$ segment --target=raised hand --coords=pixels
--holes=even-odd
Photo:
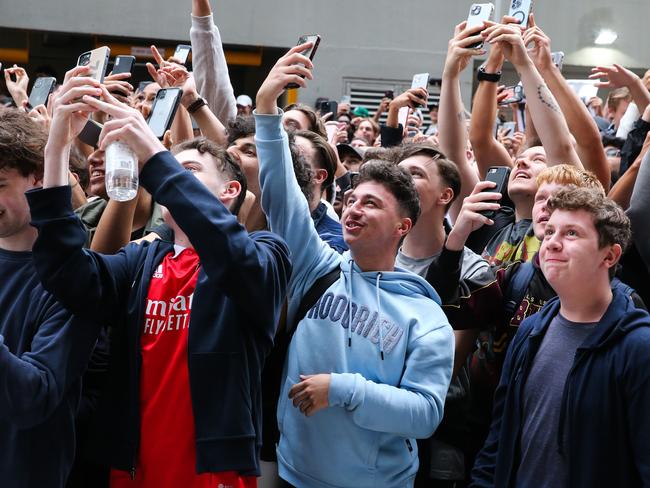
[[[470,46],[482,43],[483,39],[481,32],[487,24],[481,25],[468,29],[466,27],[467,22],[465,21],[456,26],[454,32],[454,37],[449,41],[447,55],[443,72],[443,76],[457,77],[468,65],[472,56],[485,54],[487,52],[482,48],[473,48]]]
[[[107,91],[106,87],[101,87],[102,101],[87,96],[83,96],[83,101],[95,109],[107,113],[112,119],[105,123],[99,138],[98,144],[100,149],[105,150],[110,143],[120,141],[128,145],[137,154],[140,170],[154,154],[166,150],[164,146],[153,133],[142,115],[138,110],[120,102]]]
[[[23,107],[23,102],[28,99],[27,89],[29,81],[29,78],[24,69],[14,64],[13,67],[7,68],[5,69],[4,73],[6,85],[9,92],[17,107]],[[15,76],[16,80],[14,82],[11,78],[11,74]]]
[[[155,60],[159,67],[157,70],[152,63],[146,63],[146,67],[153,80],[163,88],[173,87],[177,80],[172,73],[174,69],[184,67],[177,62],[173,62],[174,58],[171,58],[167,61],[164,60],[155,45],[151,45],[151,50]]]
[[[470,195],[464,199],[462,207],[451,231],[448,237],[446,247],[450,250],[462,250],[465,243],[469,235],[475,230],[486,224],[491,225],[495,222],[481,214],[482,211],[497,211],[501,206],[496,202],[502,198],[500,193],[484,191],[496,186],[495,182],[487,181],[479,181]]]
[[[530,61],[522,36],[522,28],[516,24],[510,24],[504,25],[500,24],[496,24],[484,30],[482,34],[486,42],[492,45],[498,45],[506,58],[515,66],[522,66]]]
[[[551,53],[551,40],[536,24],[534,18],[534,14],[531,13],[529,17],[529,27],[524,33],[523,39],[526,46],[532,45],[528,50],[529,55],[540,72],[550,69],[554,66]]]
[[[52,111],[48,143],[50,147],[54,146],[61,149],[71,144],[81,131],[87,122],[89,113],[94,112],[95,108],[81,99],[85,96],[89,98],[101,95],[101,89],[98,81],[88,76],[90,69],[87,65],[74,68],[66,73],[63,84],[56,94],[51,96],[49,105]]]
[[[278,60],[270,72],[257,93],[256,102],[256,112],[259,114],[277,114],[277,107],[276,103],[278,98],[283,92],[288,83],[294,83],[301,87],[305,87],[307,83],[306,79],[313,79],[312,71],[313,65],[310,59],[300,53],[312,47],[313,43],[310,42],[294,47]]]
[[[630,87],[640,79],[636,74],[620,65],[614,63],[611,67],[602,66],[598,66],[592,69],[592,73],[589,77],[589,79],[596,79],[605,78],[605,81],[600,81],[596,83],[596,86],[600,88],[613,88]]]

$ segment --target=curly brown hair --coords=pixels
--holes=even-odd
[[[556,210],[565,210],[570,211],[583,210],[592,215],[594,225],[598,234],[598,242],[601,249],[609,245],[619,244],[624,252],[631,238],[631,226],[630,221],[621,207],[616,203],[606,197],[602,189],[578,187],[569,184],[567,187],[559,189],[547,202],[547,208],[552,212]]]

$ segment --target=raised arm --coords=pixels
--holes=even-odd
[[[512,25],[496,25],[487,29],[483,33],[487,42],[500,44],[505,56],[515,67],[520,76],[526,94],[527,104],[537,131],[545,149],[549,165],[567,163],[582,169],[582,165],[574,148],[570,136],[567,124],[555,99],[528,54],[525,46],[520,27]]]
[[[642,159],[627,213],[628,217],[630,218],[633,232],[633,239],[638,251],[647,267],[650,269],[650,227],[648,224],[648,215],[650,215],[650,150]]]
[[[211,190],[167,152],[148,126],[140,112],[117,101],[104,89],[102,94],[105,101],[90,99],[86,101],[94,107],[111,115],[111,120],[105,124],[98,143],[102,149],[118,139],[131,147],[138,157],[141,184],[152,196],[156,202],[168,209],[174,221],[186,236],[200,258],[202,266],[211,281],[221,287],[234,300],[242,304],[256,303],[258,307],[268,306],[267,316],[274,316],[283,301],[291,271],[287,249],[284,243],[270,233],[259,234],[252,238],[223,203]],[[219,196],[224,199],[227,193],[235,198],[235,190],[241,188],[237,185],[224,186]]]
[[[641,80],[638,75],[618,64],[614,64],[610,67],[604,66],[598,66],[592,69],[592,73],[588,78],[595,79],[605,78],[606,81],[596,83],[596,86],[611,89],[626,87],[629,89],[634,102],[637,106],[639,113],[643,113],[650,103],[650,93]]]
[[[219,31],[214,22],[209,0],[192,0],[192,23],[190,34],[192,48],[193,66],[197,89],[200,95],[205,97],[211,110],[220,121],[225,125],[237,115],[236,103],[233,89],[230,80],[225,56]]]
[[[340,258],[338,254],[322,241],[316,232],[306,199],[302,195],[294,174],[287,134],[282,127],[281,112],[277,106],[277,100],[288,83],[293,82],[304,88],[307,79],[312,79],[312,62],[300,53],[311,45],[307,43],[293,48],[278,60],[257,93],[255,117],[256,123],[256,134],[255,139],[260,169],[259,175],[262,194],[262,206],[267,216],[272,231],[277,233],[286,240],[292,255],[294,271],[292,278],[289,309],[289,322],[296,310],[300,299],[316,279],[338,266]]]
[[[592,171],[598,178],[604,188],[608,189],[610,184],[610,170],[598,128],[593,118],[585,105],[567,83],[557,66],[553,63],[551,55],[550,40],[539,27],[535,26],[534,17],[531,13],[530,22],[530,27],[524,34],[524,42],[526,46],[533,45],[529,51],[531,58],[557,101],[566,119],[570,132],[575,138],[577,145],[576,149],[581,161],[586,169]]]
[[[461,190],[450,210],[451,215],[454,222],[458,214],[463,200],[472,190],[478,181],[478,177],[475,170],[469,164],[466,157],[467,141],[467,128],[465,118],[465,109],[462,102],[460,88],[460,74],[468,65],[474,55],[485,54],[484,50],[469,47],[483,40],[480,32],[483,26],[466,29],[466,21],[456,26],[453,38],[449,41],[447,55],[443,72],[440,98],[438,126],[440,146],[447,158],[456,163],[461,177]]]

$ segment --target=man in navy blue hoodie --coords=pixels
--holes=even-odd
[[[64,487],[74,459],[75,439],[75,416],[80,402],[81,380],[99,331],[98,326],[74,317],[41,286],[34,264],[32,248],[36,239],[36,230],[30,226],[30,211],[24,192],[40,185],[43,172],[43,152],[47,137],[46,133],[23,112],[4,108],[0,113],[0,275],[2,279],[0,288],[0,388],[0,485],[15,488]]]
[[[291,269],[286,245],[274,235],[263,231],[249,235],[232,213],[243,200],[246,184],[242,173],[226,152],[203,138],[183,143],[174,158],[152,133],[139,113],[114,99],[106,89],[83,77],[77,69],[69,71],[66,83],[53,102],[54,113],[45,154],[44,189],[28,193],[33,223],[40,233],[33,253],[43,285],[74,312],[113,325],[108,387],[98,415],[103,418],[98,455],[112,465],[111,486],[148,487],[207,486],[223,485],[253,487],[259,474],[259,449],[261,442],[261,410],[260,375],[264,359],[271,347]],[[103,148],[119,139],[132,148],[139,160],[141,183],[165,209],[165,221],[174,231],[175,243],[161,241],[129,245],[114,256],[103,255],[82,249],[85,231],[71,209],[68,184],[61,177],[69,144],[84,124],[88,113],[99,109],[112,117],[105,125],[98,144]],[[83,85],[92,84],[94,91],[79,99]],[[102,101],[87,95],[102,95]]]
[[[474,467],[473,487],[629,487],[650,485],[650,450],[647,445],[650,434],[650,318],[647,312],[634,307],[627,285],[609,286],[612,273],[631,236],[630,224],[622,209],[595,189],[568,187],[558,191],[546,204],[551,214],[546,225],[540,253],[541,269],[558,296],[546,303],[542,310],[522,323],[508,351],[494,402],[494,415],[490,433]]]

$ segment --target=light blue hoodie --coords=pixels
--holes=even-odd
[[[361,272],[348,251],[341,256],[320,240],[314,228],[307,204],[295,180],[287,138],[278,115],[256,115],[256,138],[263,206],[273,230],[284,238],[291,250],[294,271],[290,285],[288,319],[291,324],[303,296],[317,279],[336,268],[341,268],[341,276],[324,294],[300,322],[289,348],[278,410],[278,420],[281,436],[277,451],[280,476],[297,487],[323,488],[340,487],[411,487],[418,467],[416,438],[430,437],[441,420],[453,364],[453,333],[440,307],[437,293],[424,279],[407,271]],[[300,381],[299,375],[331,373],[328,407],[307,418],[287,398],[290,388]]]

